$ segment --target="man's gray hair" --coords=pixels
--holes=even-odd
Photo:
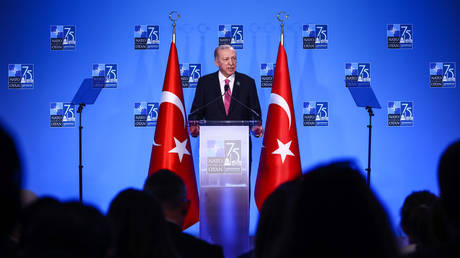
[[[234,50],[234,48],[230,45],[219,45],[219,46],[215,48],[214,55],[215,59],[216,59],[218,55],[218,51],[220,50],[229,49]]]

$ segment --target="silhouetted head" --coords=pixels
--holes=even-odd
[[[438,176],[441,199],[443,204],[449,220],[456,228],[460,228],[460,139],[450,145],[443,153],[439,162],[438,172]]]
[[[118,194],[111,203],[107,216],[113,228],[114,250],[115,248],[116,257],[121,258],[171,257],[175,257],[172,245],[170,241],[164,217],[159,202],[149,193],[133,189],[126,189]]]
[[[16,146],[13,140],[0,126],[0,204],[0,208],[2,211],[0,213],[0,236],[3,236],[11,232],[12,229],[18,218],[21,205],[20,197],[21,179],[21,163]]]
[[[414,192],[407,196],[401,209],[401,226],[403,230],[409,238],[410,243],[415,243],[419,245],[428,246],[438,243],[435,235],[434,214],[434,207],[439,198],[429,191],[417,191],[419,192]]]
[[[151,193],[160,201],[166,218],[173,221],[180,226],[182,226],[189,208],[190,206],[190,201],[186,197],[186,189],[184,181],[176,174],[168,170],[159,170],[148,177],[144,185],[144,191]]]
[[[289,181],[281,185],[266,198],[260,211],[260,213],[255,241],[254,254],[258,257],[266,257],[271,254],[272,248],[277,245],[281,234],[283,232],[287,219],[287,213],[294,196],[296,192],[299,180],[292,180],[294,181]]]
[[[443,203],[446,212],[450,222],[460,229],[460,140],[450,145],[444,152],[441,157],[439,164],[438,171],[438,177],[440,189],[440,197]]]
[[[66,257],[87,257],[94,258],[106,256],[110,245],[110,233],[108,224],[106,219],[96,208],[76,202],[61,203],[54,199],[50,198],[42,198],[28,206],[25,211],[24,220],[24,228],[21,243],[25,257],[51,258]]]
[[[360,172],[353,168],[350,163],[333,163],[333,164],[317,168],[300,178],[299,189],[292,203],[286,228],[283,233],[281,242],[274,257],[397,257],[396,243],[386,213],[374,194],[368,187]]]

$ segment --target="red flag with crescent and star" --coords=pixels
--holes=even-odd
[[[263,144],[260,157],[256,184],[255,189],[255,198],[257,207],[260,210],[266,198],[281,184],[301,176],[301,166],[296,126],[289,72],[287,58],[284,47],[280,42],[277,59],[266,123],[266,129],[263,140]]]
[[[196,180],[190,142],[187,124],[185,108],[176,45],[172,42],[164,81],[161,100],[153,144],[148,175],[150,175],[161,169],[166,169],[170,170],[182,178],[185,183],[187,194],[187,199],[191,201],[190,208],[184,222],[183,229],[187,228],[199,221],[199,204]]]

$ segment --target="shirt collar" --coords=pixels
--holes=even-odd
[[[219,79],[219,81],[223,82],[226,79],[230,80],[230,82],[233,82],[235,78],[235,73],[234,73],[230,76],[228,78],[223,75],[219,69],[218,75]]]

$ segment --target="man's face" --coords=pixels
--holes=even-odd
[[[215,62],[222,74],[226,77],[228,77],[234,73],[236,69],[236,52],[232,49],[221,49],[216,53],[218,53],[217,58],[216,56]]]

